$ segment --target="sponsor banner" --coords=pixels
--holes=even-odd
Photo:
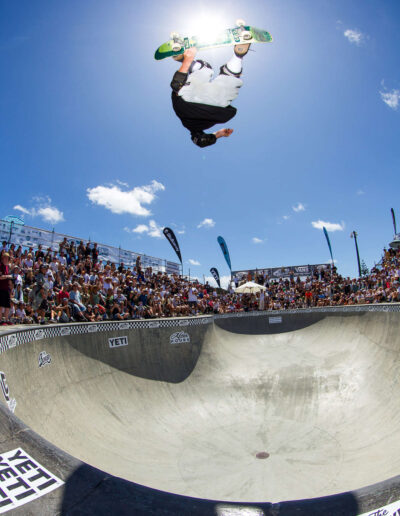
[[[74,241],[77,246],[82,241],[86,246],[89,240],[56,233],[52,231],[43,230],[20,224],[16,224],[10,221],[0,220],[0,241],[4,241],[11,242],[24,247],[30,247],[37,248],[40,244],[45,250],[49,248],[58,251],[60,243],[66,238],[69,243]],[[156,270],[165,271],[169,274],[179,271],[179,264],[172,262],[166,262],[162,259],[141,254],[102,244],[98,244],[99,256],[99,260],[104,262],[109,261],[113,263],[119,263],[123,262],[126,267],[132,268],[136,266],[136,258],[140,255],[142,267],[145,268],[151,267]]]
[[[182,260],[180,248],[176,237],[172,229],[166,227],[162,230],[164,235],[170,243],[178,257],[182,265]]]
[[[159,328],[160,326],[160,322],[158,321],[151,321],[148,323],[148,327],[151,328]]]
[[[47,365],[51,364],[51,356],[45,351],[43,351],[39,353],[38,361],[39,365],[39,368],[43,367]]]
[[[15,334],[14,334],[7,336],[7,340],[8,348],[10,349],[14,348],[17,344],[17,338]]]
[[[64,482],[54,475],[48,470],[29,455],[22,448],[18,448],[1,454],[0,459],[1,464],[0,475],[0,515],[32,501],[50,492],[64,484]]]
[[[220,277],[219,273],[217,269],[213,267],[213,268],[210,269],[210,273],[211,273],[219,288],[221,288]]]
[[[334,261],[333,256],[331,243],[329,237],[327,230],[324,226],[323,229],[323,231],[326,238],[326,239],[330,253],[331,259],[333,265]]]
[[[119,323],[118,325],[118,329],[121,330],[125,330],[129,329],[129,323],[125,322],[123,323]]]
[[[190,343],[190,335],[185,332],[174,332],[170,337],[170,344],[177,344],[186,343]]]
[[[0,371],[0,388],[3,394],[5,400],[10,411],[14,413],[16,406],[16,400],[11,398],[10,397],[9,388],[6,380],[6,376],[4,372]]]
[[[129,345],[128,344],[128,338],[127,336],[123,336],[121,337],[109,338],[108,340],[110,349],[111,348],[116,348]]]
[[[328,270],[330,266],[329,264],[316,264],[312,265],[305,265],[282,267],[253,269],[237,271],[233,271],[233,276],[237,278],[239,281],[243,280],[247,280],[247,277],[250,273],[253,279],[260,275],[271,280],[276,279],[276,280],[289,278],[292,277],[296,279],[298,277],[310,277],[315,273],[320,273],[321,270]]]
[[[378,509],[372,510],[361,515],[359,516],[399,516],[400,514],[400,500],[389,505],[387,505]]]
[[[36,340],[40,340],[44,338],[45,337],[45,333],[43,329],[42,331],[41,329],[39,330],[35,330],[34,335],[34,339]]]
[[[230,270],[231,272],[232,270],[230,257],[227,245],[223,237],[222,236],[218,236],[217,240],[221,248],[223,254]]]
[[[275,317],[269,317],[269,324],[277,324],[282,323],[282,318],[281,316],[277,316]]]

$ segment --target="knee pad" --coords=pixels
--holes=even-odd
[[[191,64],[188,72],[189,74],[194,72],[195,71],[200,70],[205,67],[208,68],[212,70],[212,66],[207,62],[202,60],[194,60]]]
[[[239,73],[235,73],[231,71],[230,71],[226,64],[220,67],[220,75],[224,75],[231,76],[238,78],[242,77],[241,76],[241,72]]]

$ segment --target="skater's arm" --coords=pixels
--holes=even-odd
[[[183,60],[181,65],[178,71],[174,75],[171,84],[171,88],[177,93],[184,85],[186,83],[190,66],[193,61],[198,49],[194,47],[185,50],[183,56]]]
[[[212,134],[208,134],[203,132],[197,133],[192,134],[192,141],[200,147],[204,147],[212,145],[216,143],[217,139],[224,137],[229,137],[233,133],[233,129],[223,128]]]

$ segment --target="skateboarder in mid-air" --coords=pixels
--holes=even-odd
[[[237,110],[230,103],[237,97],[239,90],[243,83],[240,78],[242,71],[242,58],[247,54],[250,44],[239,44],[234,46],[234,56],[224,65],[220,69],[220,74],[212,80],[214,72],[210,64],[201,60],[195,60],[197,49],[193,47],[188,49],[182,54],[173,58],[182,64],[174,75],[171,84],[173,109],[185,128],[190,131],[192,141],[200,147],[204,147],[215,144],[218,138],[231,136],[233,129],[227,128],[221,129],[212,134],[203,132],[218,123],[226,123],[234,117]]]

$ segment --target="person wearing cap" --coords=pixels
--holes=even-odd
[[[7,252],[3,252],[1,256],[0,267],[0,324],[10,324],[9,317],[9,313],[11,305],[11,295],[10,297],[11,283],[12,275],[10,274],[9,261],[10,256]]]

